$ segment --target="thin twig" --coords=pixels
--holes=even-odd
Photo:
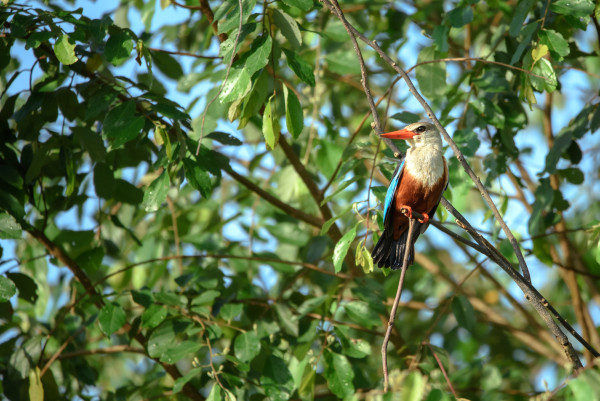
[[[409,218],[408,238],[407,240],[401,271],[401,273],[396,294],[389,318],[386,331],[381,350],[382,358],[382,363],[384,378],[384,392],[388,392],[389,381],[389,377],[387,359],[387,349],[390,337],[393,327],[398,306],[401,296],[403,284],[408,265],[408,258],[413,245],[413,230],[415,226],[413,218]]]
[[[149,47],[148,49],[152,51],[165,53],[173,55],[177,55],[186,56],[204,59],[221,59],[224,57],[218,56],[210,56],[200,55],[188,52],[180,51],[173,51],[162,49]]]
[[[438,364],[449,387],[452,393],[457,400],[459,399],[459,398],[455,390],[445,369],[435,350],[432,345],[428,342],[423,342],[422,344],[427,346],[429,348]]]

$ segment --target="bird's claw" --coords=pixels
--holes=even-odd
[[[407,218],[411,219],[413,218],[412,213],[412,208],[409,206],[403,205],[399,208],[403,211],[403,213]]]
[[[410,219],[413,219],[413,212],[411,207],[406,205],[401,205],[400,208],[405,216]],[[421,213],[423,217],[422,219],[417,219],[420,223],[425,224],[429,222],[430,218],[427,213]]]

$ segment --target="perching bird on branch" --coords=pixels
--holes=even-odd
[[[424,219],[413,222],[416,224],[409,252],[408,265],[412,264],[414,260],[414,243],[420,234],[424,232],[429,225],[429,219],[435,212],[448,182],[448,170],[446,161],[443,155],[442,140],[438,131],[434,125],[426,122],[418,122],[408,125],[404,129],[380,135],[386,138],[407,140],[410,146],[405,157],[399,164],[394,173],[386,195],[384,207],[384,231],[372,252],[373,261],[380,267],[389,267],[394,270],[401,268],[408,241],[408,224],[413,210],[423,215]]]

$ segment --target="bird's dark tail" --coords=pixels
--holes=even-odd
[[[372,251],[373,262],[379,267],[388,267],[394,270],[401,268],[406,250],[408,239],[408,229],[402,234],[398,240],[394,240],[392,229],[385,229],[382,235]],[[407,265],[409,266],[413,264],[414,260],[414,244],[420,233],[420,227],[414,227],[413,240],[409,252]],[[416,225],[421,223],[415,221]]]

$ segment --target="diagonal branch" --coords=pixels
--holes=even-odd
[[[323,194],[300,160],[298,156],[286,140],[284,136],[280,134],[279,139],[279,143],[288,160],[307,187],[311,195],[317,204],[321,212],[324,221],[330,220],[333,216],[331,210],[327,204],[322,204],[324,198]],[[342,234],[336,223],[334,222],[327,233],[336,244],[342,238]],[[357,272],[356,265],[353,252],[348,252],[345,260],[352,272]]]
[[[443,136],[446,141],[451,147],[459,162],[478,188],[482,196],[492,211],[496,219],[501,226],[515,253],[525,277],[530,281],[530,277],[527,265],[525,261],[516,239],[504,221],[500,213],[494,203],[488,191],[466,161],[464,156],[437,118],[429,105],[426,101],[419,93],[405,71],[394,62],[375,42],[368,39],[347,22],[341,10],[337,4],[336,0],[323,0],[323,2],[332,12],[338,16],[355,44],[356,36],[369,46],[373,48],[406,82],[410,92],[421,105]],[[365,91],[374,114],[374,122],[377,134],[381,134],[382,130],[378,119],[376,116],[376,112],[370,92]],[[363,84],[367,86],[366,80]],[[360,56],[359,61],[363,58]]]
[[[323,220],[318,218],[303,211],[295,208],[284,202],[283,202],[273,195],[261,188],[245,177],[236,172],[232,169],[225,170],[230,176],[250,190],[254,192],[262,198],[292,217],[296,218],[318,228],[321,228],[323,224]]]
[[[529,272],[518,242],[504,221],[488,192],[466,161],[464,156],[441,124],[424,98],[419,94],[411,80],[403,69],[398,66],[375,42],[368,39],[347,22],[336,0],[323,0],[324,4],[339,18],[351,37],[361,65],[361,72],[366,94],[372,111],[374,120],[373,127],[377,134],[381,134],[382,130],[366,80],[366,70],[355,37],[359,38],[365,43],[371,47],[389,64],[397,71],[407,84],[409,90],[422,106],[429,117],[434,123],[454,152],[458,160],[477,187],[501,226],[515,253],[524,276],[520,275],[497,249],[475,231],[462,215],[443,197],[441,202],[444,207],[462,223],[461,227],[465,228],[478,243],[488,249],[490,257],[517,283],[533,306],[540,315],[561,345],[567,357],[573,364],[575,370],[580,370],[582,366],[576,352],[566,336],[554,321],[548,312],[549,309],[563,326],[572,333],[583,346],[595,355],[599,355],[556,311],[531,284]],[[397,153],[395,145],[392,149]]]

